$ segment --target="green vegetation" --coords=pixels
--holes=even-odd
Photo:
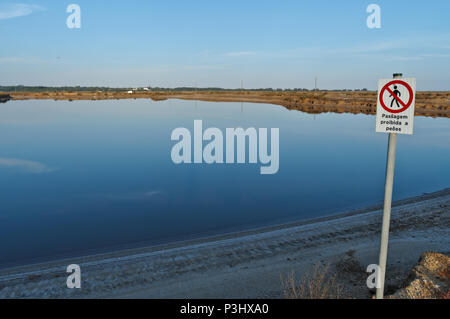
[[[248,89],[229,89],[214,87],[203,88],[189,87],[166,88],[160,87],[132,88],[122,88],[100,87],[92,87],[70,86],[58,87],[36,86],[28,86],[18,85],[16,86],[0,86],[0,92],[91,92],[95,91],[110,92],[125,92],[130,90],[139,91],[160,91],[172,92],[189,91],[193,92],[198,91],[200,92],[205,91],[227,91],[231,92],[250,91],[275,92],[296,92],[315,91],[310,89],[300,88],[286,89],[276,88],[278,89],[270,88]],[[349,90],[343,89],[345,90],[319,90],[322,91],[367,91],[367,89],[361,89]]]
[[[0,92],[70,92],[68,91],[75,92],[109,91],[113,92],[124,91],[130,90],[131,89],[121,88],[96,87],[83,87],[79,86],[71,87],[65,86],[67,87],[57,87],[35,86],[27,86],[19,85],[17,86],[0,86]]]

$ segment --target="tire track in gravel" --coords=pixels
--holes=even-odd
[[[160,251],[154,251],[115,258],[108,258],[79,263],[82,270],[82,290],[70,290],[66,288],[66,268],[68,261],[49,268],[41,266],[38,270],[21,273],[10,273],[0,277],[0,298],[36,298],[99,297],[118,290],[142,289],[155,282],[159,282],[188,274],[196,274],[213,269],[227,269],[251,262],[279,256],[298,254],[303,251],[345,243],[371,238],[378,238],[381,227],[381,210],[368,212],[324,221],[220,240]],[[450,220],[450,194],[421,201],[414,201],[392,208],[391,236],[398,236],[408,231],[433,229],[433,231],[442,232],[449,238]]]

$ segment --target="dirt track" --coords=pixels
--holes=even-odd
[[[137,298],[283,298],[280,277],[294,271],[300,275],[317,263],[337,263],[351,251],[362,270],[357,274],[341,274],[350,297],[368,298],[369,294],[365,283],[366,277],[364,270],[367,265],[377,263],[381,222],[381,210],[369,210],[323,218],[315,221],[303,222],[250,232],[234,234],[220,238],[201,240],[189,243],[182,243],[169,247],[150,248],[106,254],[0,271],[0,298],[94,298],[98,297]],[[400,202],[393,208],[389,251],[387,284],[396,282],[408,273],[423,252],[431,250],[441,251],[449,249],[450,227],[450,188],[444,191]],[[82,290],[71,290],[66,287],[66,266],[72,263],[80,264],[82,271]]]

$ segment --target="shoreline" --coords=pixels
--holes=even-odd
[[[242,289],[224,291],[224,295],[207,289],[209,277],[219,280],[224,276],[231,276],[226,280],[238,287],[244,273],[250,272],[256,279],[261,277],[257,274],[265,268],[265,263],[272,264],[274,260],[285,259],[286,255],[299,254],[299,259],[304,261],[297,268],[303,268],[319,256],[335,257],[336,253],[344,254],[348,247],[371,246],[370,255],[377,254],[378,240],[366,242],[369,237],[376,237],[381,229],[380,206],[370,207],[329,216],[216,236],[156,246],[124,250],[108,253],[67,259],[0,270],[0,298],[22,297],[45,298],[74,297],[78,298],[129,297],[137,298],[158,297],[226,297],[243,297],[234,294]],[[424,236],[433,239],[419,241],[414,237],[409,237],[407,250],[423,247],[437,248],[442,247],[448,249],[449,241],[450,187],[443,190],[398,201],[393,204],[392,238],[391,244],[396,240],[396,231],[405,230],[398,223],[407,225],[414,229],[420,229]],[[65,288],[65,267],[73,263],[80,264],[86,288],[76,292]],[[193,294],[188,293],[191,286],[199,286],[204,287]],[[239,272],[234,274],[229,271],[238,266],[242,266]],[[245,297],[261,297],[258,295],[244,293]],[[184,287],[175,289],[172,285]],[[368,226],[367,232],[362,225]],[[148,284],[154,288],[146,288]],[[311,259],[304,260],[308,255]]]
[[[211,91],[194,92],[190,91],[156,91],[127,93],[122,91],[102,92],[84,92],[6,92],[11,95],[11,101],[24,100],[64,100],[68,101],[87,100],[94,100],[150,99],[154,101],[161,101],[171,99],[192,100],[214,102],[264,103],[282,106],[290,110],[296,110],[312,114],[317,114],[330,112],[337,113],[368,114],[376,114],[377,93],[369,91],[365,92],[359,91],[333,91],[285,92],[245,91],[241,92]],[[450,117],[450,91],[445,91],[417,92],[415,116]]]
[[[116,258],[150,252],[155,252],[184,247],[205,243],[214,242],[264,233],[287,229],[300,226],[310,225],[363,214],[383,209],[383,204],[379,204],[332,214],[326,216],[296,220],[288,222],[258,227],[248,229],[225,232],[221,234],[202,236],[190,239],[172,241],[167,243],[159,244],[140,245],[136,242],[137,247],[120,248],[105,252],[81,253],[77,256],[57,257],[53,259],[0,268],[0,280],[5,273],[23,272],[23,269],[38,267],[37,268],[64,263],[73,263],[77,261],[83,261],[100,260],[112,258]],[[450,188],[446,188],[438,191],[415,196],[396,201],[392,203],[392,208],[403,205],[415,203],[444,196],[450,195]]]

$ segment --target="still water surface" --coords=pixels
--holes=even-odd
[[[137,246],[164,243],[320,216],[381,203],[383,196],[387,135],[375,133],[375,116],[346,114],[327,114],[313,115],[264,104],[218,103],[173,100],[161,102],[145,100],[123,100],[119,101],[15,101],[0,105],[0,267]],[[280,169],[277,175],[260,175],[260,164],[208,165],[174,165],[171,159],[171,131],[179,126],[192,130],[195,119],[202,119],[204,128],[217,127],[223,130],[234,127],[280,128]],[[450,187],[450,119],[416,117],[414,136],[399,136],[398,143],[394,200]]]

